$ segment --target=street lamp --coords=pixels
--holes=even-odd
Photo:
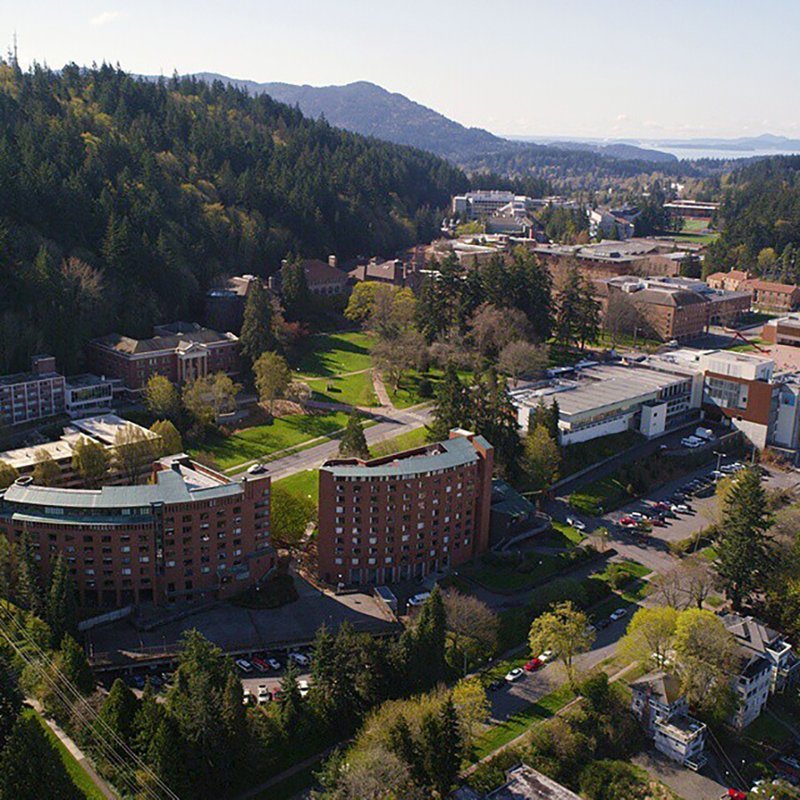
[[[724,456],[725,454],[723,452],[719,451],[713,451],[714,455],[718,456],[717,457],[717,461],[716,470],[718,473],[720,469],[721,460]]]

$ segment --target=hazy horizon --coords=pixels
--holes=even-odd
[[[530,0],[521,15],[519,4],[502,0],[490,9],[474,0],[433,4],[409,0],[400,8],[354,0],[336,6],[317,0],[297,0],[290,6],[270,0],[231,0],[225,5],[177,0],[172,3],[78,0],[67,4],[44,0],[18,4],[0,0],[9,41],[16,30],[21,66],[37,62],[57,68],[72,62],[85,66],[105,61],[137,74],[216,72],[236,79],[324,86],[367,80],[401,94],[467,126],[484,128],[498,135],[619,139],[732,138],[770,133],[800,138],[800,119],[792,112],[800,99],[800,61],[791,57],[800,25],[800,4],[776,0],[755,12],[743,0],[663,3],[652,0],[610,0],[601,14],[576,0],[563,0],[559,4]]]

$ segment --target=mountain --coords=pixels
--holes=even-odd
[[[324,117],[331,125],[399,144],[411,145],[439,155],[467,168],[489,161],[502,163],[504,156],[516,163],[528,152],[537,162],[549,155],[554,162],[564,159],[563,151],[574,150],[626,161],[645,161],[651,163],[673,163],[678,160],[672,155],[627,144],[604,145],[576,142],[560,142],[546,146],[512,141],[495,135],[483,129],[466,127],[427,107],[369,82],[361,81],[339,86],[318,87],[283,83],[258,83],[254,81],[236,79],[213,73],[198,73],[193,77],[210,82],[217,81],[244,89],[251,94],[269,94],[273,99],[298,107],[305,115],[315,118]]]
[[[56,73],[40,67],[27,72],[0,61],[0,289],[0,374],[22,367],[33,352],[52,352],[66,371],[77,371],[85,339],[113,330],[132,335],[150,335],[155,322],[199,318],[205,292],[222,274],[271,274],[288,253],[313,256],[391,253],[437,234],[440,213],[452,195],[468,188],[467,176],[450,163],[427,152],[360,136],[311,119],[265,95],[251,96],[232,87],[187,78],[156,82],[142,81],[109,66],[87,70],[71,65]]]

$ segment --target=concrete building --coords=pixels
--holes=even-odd
[[[634,220],[638,214],[625,214],[626,209],[607,210],[603,209],[588,209],[587,214],[589,218],[589,234],[594,238],[598,237],[616,239],[624,241],[633,237],[635,232]]]
[[[791,315],[783,317],[769,320],[763,325],[761,337],[768,343],[785,345],[800,346],[800,315]]]
[[[528,430],[530,418],[541,401],[550,406],[556,400],[559,408],[560,444],[568,445],[630,430],[636,431],[649,438],[656,437],[688,418],[690,412],[700,408],[702,396],[702,375],[695,370],[683,368],[677,364],[655,363],[651,366],[593,365],[576,370],[573,374],[544,381],[511,392],[511,399],[518,411],[518,422],[524,431]]]
[[[664,203],[664,209],[669,210],[673,215],[689,218],[710,219],[715,214],[719,207],[719,203],[693,200],[683,200],[677,199]]]
[[[75,446],[81,440],[92,441],[100,444],[108,451],[110,466],[105,482],[109,484],[119,484],[124,482],[123,475],[114,463],[117,436],[123,428],[133,428],[143,438],[152,441],[155,449],[161,437],[146,428],[112,414],[106,414],[93,417],[74,420],[64,428],[61,437],[55,441],[45,442],[11,450],[0,452],[0,460],[14,467],[21,476],[31,474],[37,464],[45,454],[57,464],[61,470],[59,485],[67,487],[81,486],[81,480],[72,467],[72,462]],[[150,473],[150,464],[143,465],[142,478]]]
[[[749,615],[745,617],[731,612],[722,618],[727,630],[732,633],[743,652],[750,657],[764,657],[770,664],[770,693],[781,693],[796,686],[800,680],[800,659],[794,652],[792,646],[782,634]]]
[[[655,748],[671,759],[683,765],[701,766],[705,761],[704,751],[707,729],[705,724],[689,716],[687,700],[680,691],[679,681],[673,676],[662,671],[649,674],[631,683],[632,698],[631,708],[649,738],[653,740]]]
[[[92,416],[110,412],[115,402],[124,393],[124,387],[121,380],[117,378],[107,378],[91,374],[72,375],[66,379],[65,396],[65,407],[68,414],[72,417]]]
[[[504,784],[486,794],[479,793],[467,785],[460,787],[449,795],[450,800],[581,800],[580,796],[542,773],[523,763],[506,772],[506,780]]]
[[[454,196],[451,201],[451,207],[452,215],[463,220],[476,220],[488,218],[498,213],[510,213],[514,216],[525,216],[530,208],[534,207],[533,200],[523,195],[516,195],[512,192],[503,190],[478,190],[467,192],[466,194]]]
[[[137,339],[114,333],[89,342],[87,350],[90,365],[95,373],[120,379],[128,391],[136,395],[143,390],[151,376],[159,374],[178,384],[218,372],[234,375],[239,372],[238,337],[231,333],[220,333],[193,323],[176,322],[154,328],[154,336],[147,339]]]
[[[253,286],[260,278],[250,274],[228,278],[223,285],[210,289],[206,294],[205,324],[212,330],[221,331],[228,331],[238,335],[241,331],[245,306],[248,294]]]
[[[0,534],[17,543],[27,533],[43,578],[50,574],[55,556],[65,556],[77,587],[80,604],[85,607],[115,607],[232,596],[262,579],[275,565],[275,555],[269,543],[270,478],[264,467],[255,467],[242,481],[233,481],[190,460],[188,456],[178,454],[154,464],[154,483],[135,486],[108,486],[95,490],[54,488],[33,485],[30,477],[21,478],[0,494]]]
[[[493,447],[482,437],[465,431],[453,430],[450,440],[372,460],[336,459],[325,462],[320,470],[319,490],[318,561],[320,578],[327,583],[355,585],[388,583],[426,575],[464,563],[487,549],[489,540]]]
[[[0,426],[13,426],[54,416],[65,412],[65,378],[57,372],[54,356],[38,355],[31,358],[31,372],[0,376]]]

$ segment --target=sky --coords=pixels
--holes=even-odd
[[[796,57],[800,31],[799,0],[549,0],[394,0],[218,0],[212,3],[205,0],[0,0],[0,18],[7,41],[0,46],[9,50],[16,31],[19,59],[24,68],[35,61],[57,69],[69,62],[85,65],[107,61],[133,73],[170,75],[206,71],[244,79],[325,85],[367,80],[403,94],[466,125],[482,127],[500,135],[562,136],[648,139],[751,136],[766,132],[800,137],[800,58]]]

